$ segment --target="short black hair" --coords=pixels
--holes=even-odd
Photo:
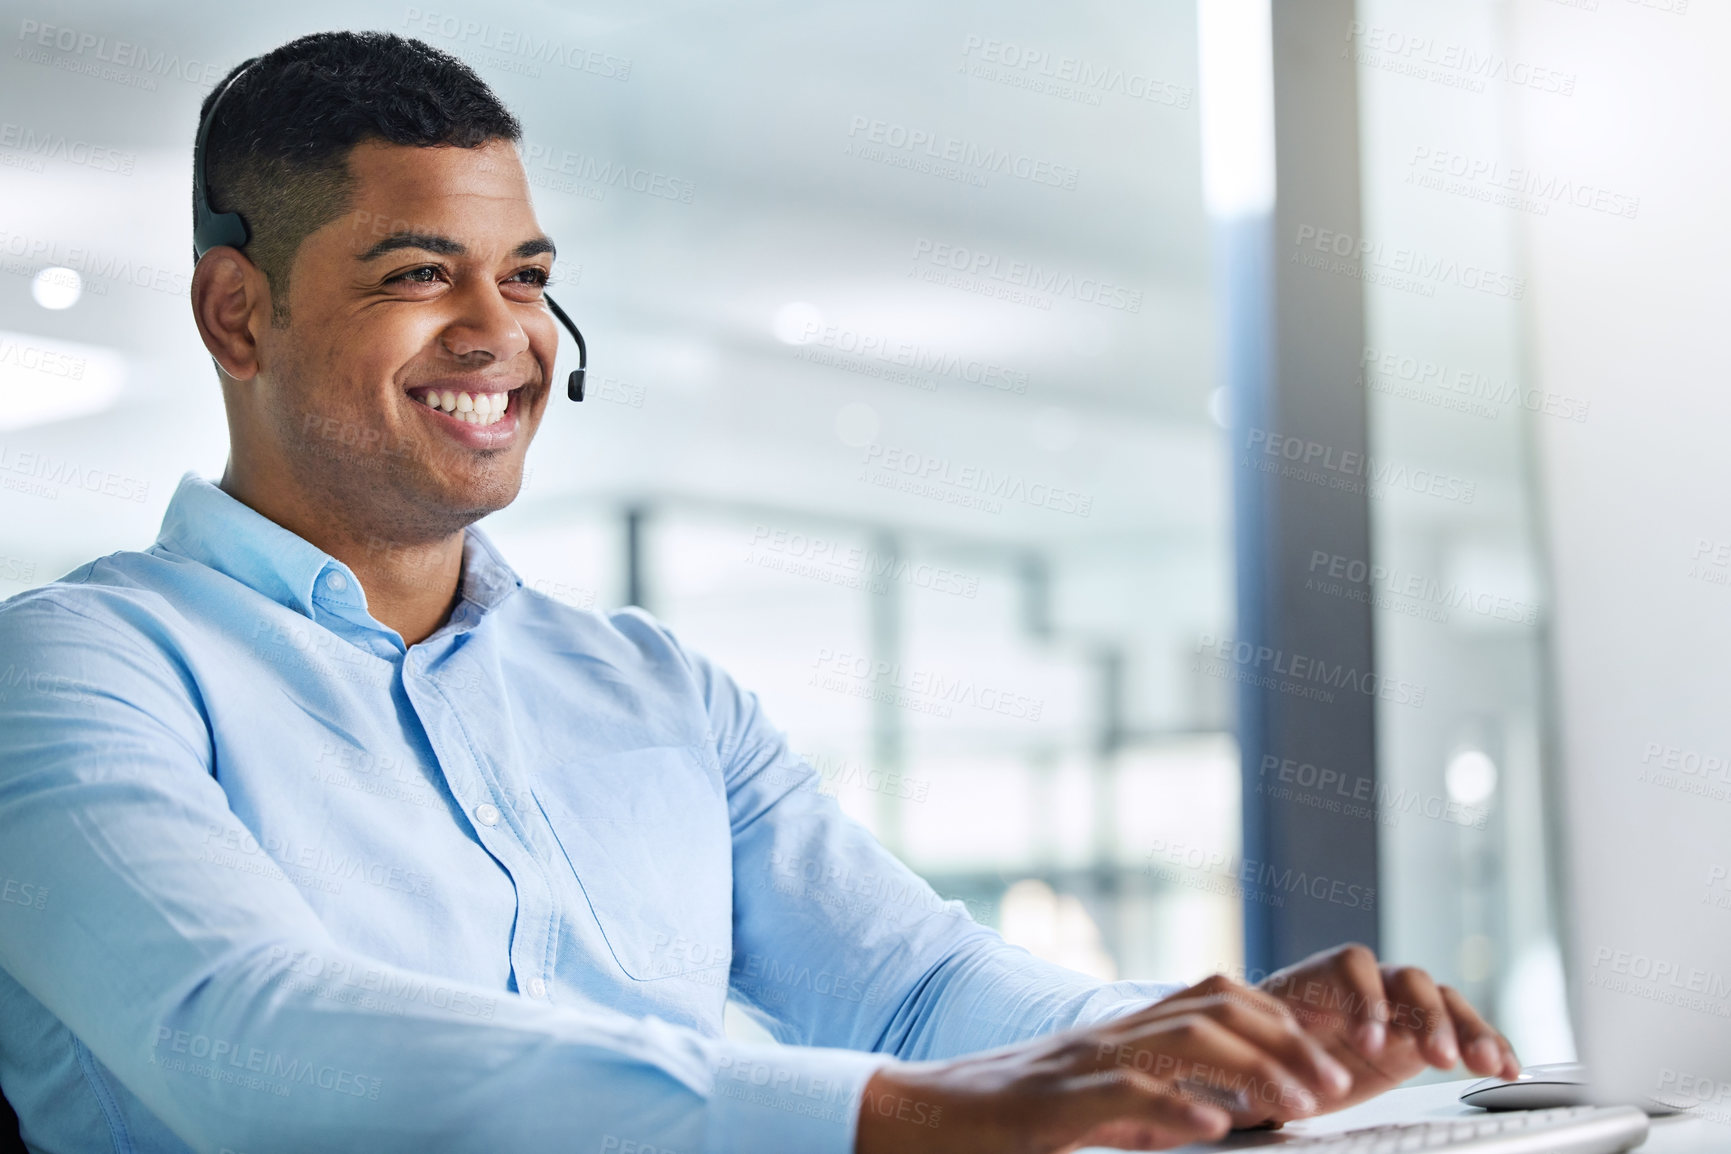
[[[224,95],[207,139],[206,170],[212,211],[241,213],[250,233],[244,252],[265,273],[273,299],[273,323],[287,323],[290,266],[304,238],[347,210],[354,182],[346,161],[353,146],[370,138],[397,145],[477,147],[493,140],[520,141],[522,128],[481,78],[464,62],[421,41],[385,32],[335,32],[312,33],[284,44],[247,65],[238,65],[213,88],[200,107],[200,124],[231,77],[245,72]]]

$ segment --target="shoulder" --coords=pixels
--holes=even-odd
[[[609,663],[648,664],[652,666],[676,666],[690,674],[700,659],[689,652],[663,621],[635,605],[606,611],[579,607],[525,584],[518,592],[517,625],[531,628],[548,643]]]
[[[0,601],[0,643],[10,650],[18,648],[52,649],[59,640],[76,640],[96,633],[134,641],[140,648],[163,651],[182,616],[167,593],[177,559],[148,552],[123,551],[90,561],[54,580]]]

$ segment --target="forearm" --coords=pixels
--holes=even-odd
[[[193,1148],[367,1150],[631,1149],[631,1145],[690,1152],[843,1152],[850,1149],[861,1086],[882,1058],[851,1052],[757,1046],[707,1037],[660,1022],[597,1009],[566,1007],[410,972],[325,945],[316,953],[269,947],[178,984],[189,993],[100,1008],[102,1021],[70,990],[47,990],[105,1069]]]
[[[918,983],[875,1048],[903,1060],[934,1060],[982,1051],[1071,1028],[1107,1021],[1158,1000],[1180,987],[1153,982],[1102,982],[1037,958],[1020,948],[1006,944],[996,933],[975,927]]]

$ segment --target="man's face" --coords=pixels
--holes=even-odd
[[[418,148],[363,141],[347,159],[356,184],[350,211],[306,237],[296,255],[290,275],[290,323],[260,333],[261,381],[250,382],[269,433],[280,446],[291,484],[333,513],[401,542],[442,538],[514,499],[521,484],[524,457],[549,397],[557,340],[556,324],[541,298],[552,264],[552,246],[537,225],[520,159],[510,142],[494,141],[476,148]]]

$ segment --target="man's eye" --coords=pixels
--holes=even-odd
[[[440,271],[439,267],[430,265],[414,268],[387,279],[387,283],[433,284],[437,282]]]
[[[521,270],[516,276],[528,278],[524,283],[545,287],[549,282],[549,274],[547,270],[537,267]]]

